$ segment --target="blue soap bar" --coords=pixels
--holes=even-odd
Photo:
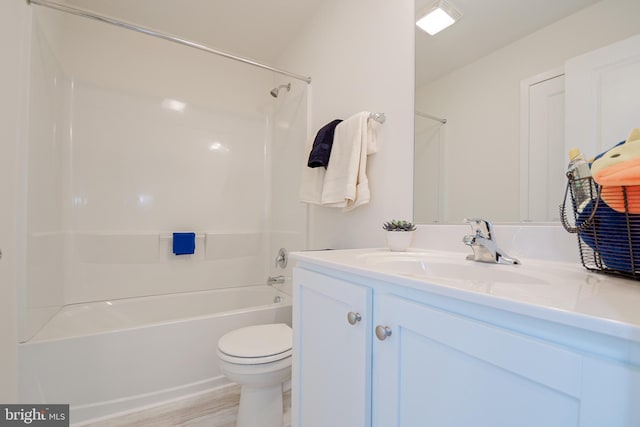
[[[195,232],[188,232],[186,233],[173,233],[173,253],[176,255],[195,254]]]

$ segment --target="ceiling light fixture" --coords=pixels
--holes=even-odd
[[[418,14],[416,25],[429,34],[434,35],[453,24],[462,17],[462,13],[450,2],[447,0],[437,0],[427,7],[421,10]]]
[[[185,110],[187,104],[181,101],[174,99],[165,98],[162,102],[162,107],[166,109],[172,110],[177,112],[181,112]]]

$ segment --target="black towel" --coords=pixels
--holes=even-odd
[[[327,168],[329,161],[336,126],[343,120],[336,119],[322,127],[318,132],[314,140],[313,146],[308,159],[308,167],[312,168],[321,167]]]

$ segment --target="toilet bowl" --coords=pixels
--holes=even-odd
[[[221,371],[230,380],[242,386],[236,427],[283,427],[283,421],[282,385],[291,378],[292,330],[287,324],[267,324],[251,326],[237,329],[222,336],[218,342],[217,354]]]

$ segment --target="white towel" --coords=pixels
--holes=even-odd
[[[361,112],[345,120],[336,127],[330,159],[326,170],[322,168],[311,168],[305,167],[303,171],[300,190],[300,198],[302,202],[330,207],[341,208],[348,211],[369,202],[370,194],[366,172],[367,155],[378,152],[376,134],[379,123],[373,120],[369,120],[370,112]],[[305,164],[313,145],[313,138],[307,142],[305,152]]]
[[[330,160],[324,177],[321,200],[323,206],[344,208],[346,210],[351,210],[370,201],[370,192],[366,173],[367,155],[377,152],[377,142],[376,138],[377,122],[369,120],[370,112],[361,112],[345,120],[336,127]]]

